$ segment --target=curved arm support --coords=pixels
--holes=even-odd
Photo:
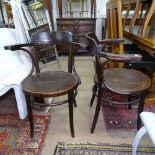
[[[110,45],[114,45],[118,44],[125,41],[124,40],[123,38],[118,39],[120,38],[115,38],[117,39],[109,39],[101,40],[98,42],[99,44]]]
[[[141,61],[142,57],[142,55],[138,54],[115,54],[103,52],[99,52],[98,54],[100,54],[98,55],[106,58],[109,60],[117,62],[121,62],[136,61]]]

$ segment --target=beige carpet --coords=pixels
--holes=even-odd
[[[48,125],[47,133],[45,137],[44,145],[41,154],[44,155],[52,155],[55,147],[58,142],[75,143],[84,143],[88,142],[93,143],[97,142],[98,143],[123,144],[132,144],[134,136],[135,136],[136,130],[130,131],[118,131],[108,132],[107,134],[104,124],[104,119],[101,112],[100,114],[94,135],[90,133],[90,128],[92,123],[95,107],[96,99],[94,105],[91,109],[89,106],[89,104],[92,92],[93,78],[94,73],[93,62],[93,57],[83,56],[78,56],[75,61],[76,67],[79,74],[81,78],[82,82],[78,89],[77,102],[78,107],[74,109],[74,118],[75,134],[75,138],[72,138],[70,134],[69,123],[68,104],[52,108],[49,112],[50,118],[49,127]],[[56,63],[51,62],[44,65],[41,64],[42,71],[49,70],[47,69],[53,70],[57,67]],[[61,57],[60,60],[62,69],[66,67],[67,65],[66,61],[66,57]],[[147,137],[144,137],[144,138],[141,143],[142,144],[150,144],[151,146],[151,143]],[[45,110],[35,110],[34,113],[39,113],[43,114]],[[10,110],[9,106],[5,105],[3,105],[4,107],[4,111]],[[1,107],[2,108],[2,104]]]

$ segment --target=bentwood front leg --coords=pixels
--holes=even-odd
[[[73,118],[73,98],[74,94],[75,93],[72,92],[68,93],[68,97],[69,111],[69,116],[70,126],[71,136],[74,137],[75,137],[74,127]]]
[[[94,117],[93,122],[91,128],[91,133],[94,133],[95,127],[96,129],[96,124],[97,122],[100,110],[101,104],[102,92],[103,94],[102,90],[99,89],[98,91],[98,95],[96,108]]]
[[[33,138],[34,134],[34,125],[32,112],[32,108],[31,103],[30,96],[26,94],[26,99],[27,105],[28,115],[30,126],[30,137]]]
[[[90,107],[92,107],[95,97],[96,91],[97,93],[97,87],[95,83],[92,89],[93,94],[92,95],[90,103]]]
[[[137,122],[137,130],[139,130],[141,126],[141,125],[140,113],[143,111],[145,98],[146,94],[146,92],[142,92],[144,93],[141,93],[140,97],[140,101],[138,109]]]

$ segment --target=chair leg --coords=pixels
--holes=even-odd
[[[140,98],[140,102],[138,108],[137,121],[137,130],[139,130],[141,126],[140,112],[141,113],[143,111],[145,98],[146,94],[146,92],[142,92],[144,93],[141,93]]]
[[[93,92],[92,97],[90,103],[90,107],[92,107],[95,97],[95,95],[97,91],[97,86],[94,84],[92,91]]]
[[[129,95],[128,98],[128,102],[132,101],[132,95]],[[128,110],[131,110],[131,104],[128,104]]]
[[[31,103],[30,96],[26,94],[26,99],[27,105],[28,115],[30,126],[30,137],[33,138],[34,134],[34,123],[33,119],[32,108]]]
[[[75,137],[74,127],[73,118],[73,98],[74,94],[75,93],[72,92],[68,93],[68,97],[69,111],[69,118],[70,126],[71,136],[74,137]]]
[[[77,104],[75,98],[73,98],[73,101],[74,107],[77,107]]]
[[[100,90],[98,90],[98,95],[96,108],[94,117],[91,129],[91,133],[95,133],[94,132],[98,118],[100,110],[101,104],[102,91]]]
[[[132,155],[136,155],[137,148],[140,142],[140,141],[145,134],[146,134],[146,130],[144,126],[137,132],[137,133],[134,140],[132,148]]]
[[[75,108],[76,106],[77,108],[77,104],[75,99],[77,94],[77,88],[74,92],[73,103]]]

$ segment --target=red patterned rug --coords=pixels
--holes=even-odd
[[[132,106],[131,110],[129,110],[128,111],[127,106],[123,105],[109,105],[109,104],[104,102],[102,105],[102,110],[104,118],[105,124],[105,126],[108,132],[108,130],[117,129],[126,129],[124,130],[131,129],[136,129],[137,119],[137,110],[136,106]],[[120,95],[114,94],[109,93],[111,94],[105,94],[111,97],[109,98],[112,99],[116,101],[126,101],[127,99],[128,98]],[[144,110],[145,111],[150,111],[155,112],[155,102],[150,102],[150,103],[145,105]],[[151,100],[149,99],[149,101],[153,101]]]
[[[0,114],[0,155],[19,155],[23,154],[28,155],[39,155],[41,150],[44,139],[44,138],[48,123],[48,116],[39,115],[35,115],[34,118],[35,130],[34,134],[34,138],[30,138],[29,127],[29,122],[26,118],[26,120],[20,120],[18,115],[14,114]]]

